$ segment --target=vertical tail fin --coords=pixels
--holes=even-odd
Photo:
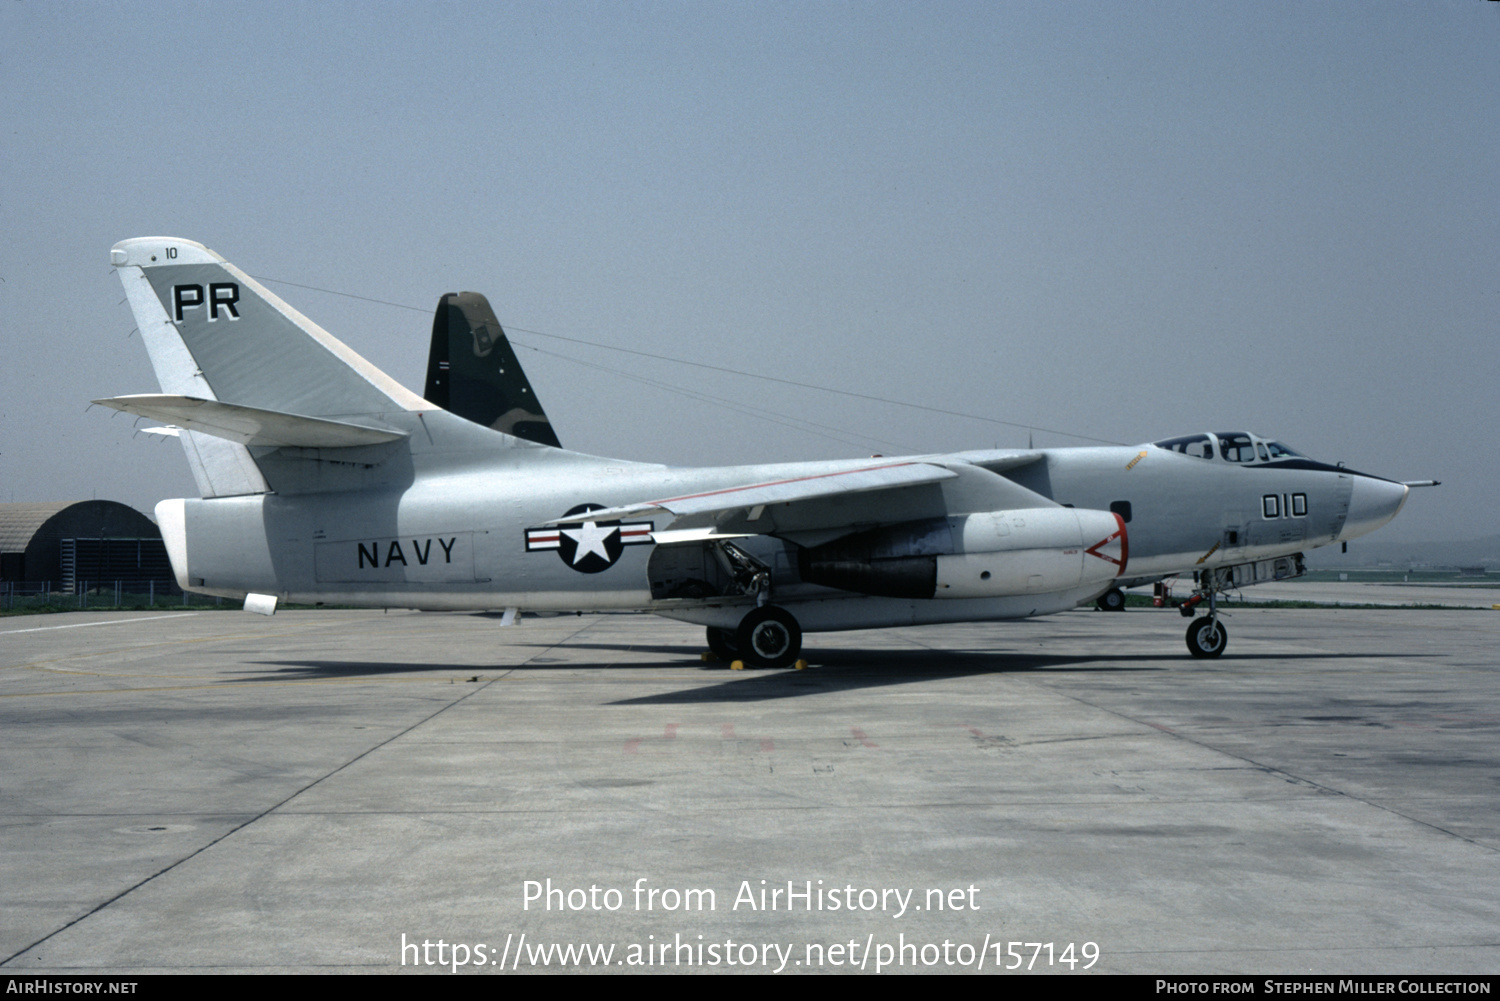
[[[423,408],[423,401],[213,251],[191,241],[149,237],[120,242],[110,254],[131,296],[143,332],[163,332],[180,342],[217,400],[281,412],[321,417],[370,415]],[[167,392],[166,378],[180,378],[183,372],[156,368]]]
[[[477,292],[445,293],[438,305],[434,319],[424,395],[429,402],[485,427],[540,444],[562,447],[487,299]]]
[[[163,392],[313,417],[369,416],[424,408],[421,400],[216,253],[196,242],[168,237],[143,237],[124,241],[111,248],[111,261],[119,274]],[[179,435],[203,497],[267,492],[266,481],[247,447],[191,430]]]

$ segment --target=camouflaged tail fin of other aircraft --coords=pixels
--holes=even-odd
[[[472,292],[446,293],[440,300],[434,317],[424,393],[424,399],[452,413],[486,427],[547,446],[561,447],[553,428],[510,343],[485,296]]]

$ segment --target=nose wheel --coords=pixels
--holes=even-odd
[[[1189,624],[1186,635],[1186,643],[1191,656],[1198,658],[1216,658],[1222,654],[1227,644],[1227,632],[1223,624],[1214,616],[1194,620]]]

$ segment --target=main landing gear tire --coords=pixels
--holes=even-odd
[[[1096,606],[1100,611],[1120,612],[1125,610],[1126,602],[1125,596],[1119,588],[1112,588],[1096,599]]]
[[[740,656],[751,664],[759,667],[782,668],[789,666],[797,660],[801,645],[801,629],[795,618],[788,611],[775,606],[768,605],[754,608],[742,619],[735,636]]]
[[[707,642],[710,649],[718,659],[727,663],[740,658],[740,648],[736,639],[735,631],[713,627],[707,627]]]
[[[1193,621],[1187,629],[1186,644],[1192,656],[1198,658],[1216,658],[1222,654],[1227,644],[1227,633],[1223,624],[1212,618],[1205,617]]]

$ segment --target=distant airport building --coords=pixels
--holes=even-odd
[[[159,529],[149,518],[129,506],[114,501],[92,500],[73,502],[0,504],[0,581],[40,583],[50,581],[53,589],[70,593],[83,583],[91,587],[119,582],[126,588],[154,581],[156,593],[177,589]]]

